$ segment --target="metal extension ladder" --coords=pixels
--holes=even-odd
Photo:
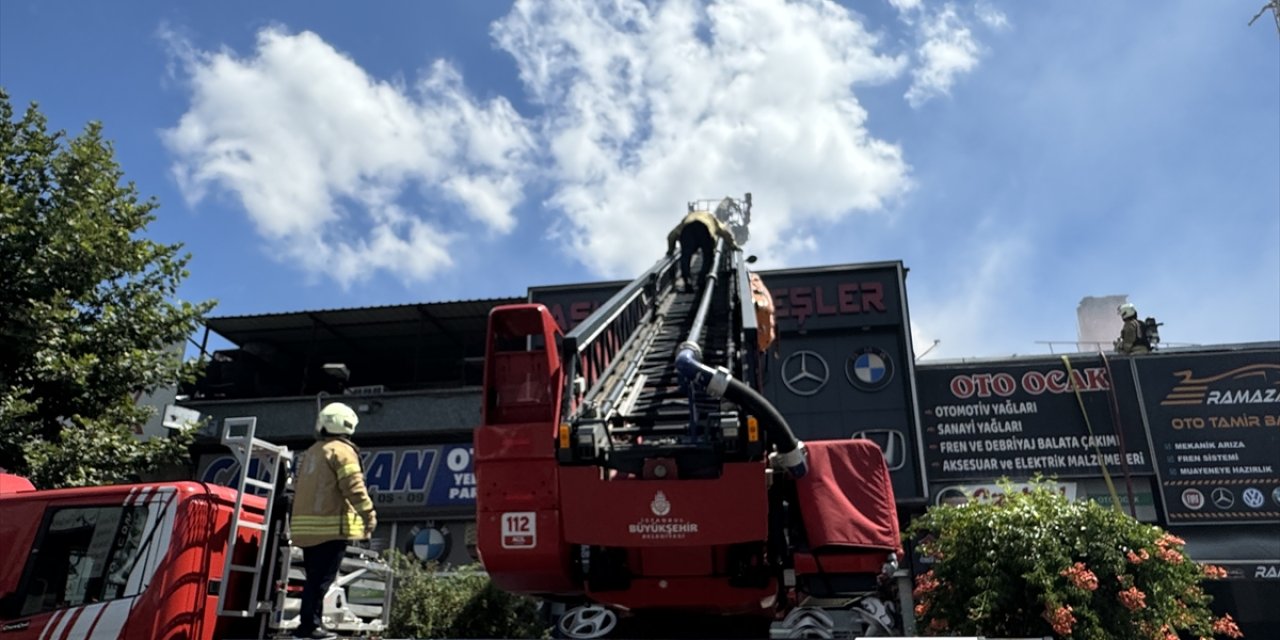
[[[250,618],[270,610],[270,602],[261,599],[262,576],[269,550],[275,546],[270,538],[276,496],[277,484],[283,480],[282,474],[287,471],[284,462],[293,460],[293,453],[286,447],[255,438],[256,417],[238,417],[224,419],[220,441],[230,449],[240,467],[235,486],[236,499],[230,527],[221,581],[219,585],[217,615]],[[246,529],[260,532],[255,562],[251,564],[236,564],[236,551],[241,531]],[[252,576],[251,588],[246,592],[248,602],[246,608],[232,608],[228,600],[228,592],[233,574],[248,574]],[[262,523],[246,521],[243,517],[243,501],[248,489],[256,489],[255,494],[266,499]],[[258,477],[250,477],[252,460],[258,460]],[[264,470],[269,481],[261,480]]]

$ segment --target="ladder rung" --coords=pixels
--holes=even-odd
[[[245,478],[244,482],[246,485],[266,489],[274,489],[276,484],[252,478]]]
[[[275,444],[265,440],[259,439],[255,437],[251,441],[251,447],[273,453],[279,453],[285,451],[287,446]]]
[[[231,564],[230,569],[234,571],[240,571],[245,572],[256,573],[260,572],[260,568],[256,566]]]
[[[252,522],[240,521],[237,526],[240,527],[251,529],[259,531],[265,531],[267,528],[267,524]]]

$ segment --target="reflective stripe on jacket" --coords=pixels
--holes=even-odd
[[[293,545],[304,547],[339,539],[355,540],[369,537],[365,525],[366,518],[374,513],[373,503],[367,490],[357,447],[347,439],[338,437],[327,437],[315,443],[303,453],[297,465],[290,527]]]

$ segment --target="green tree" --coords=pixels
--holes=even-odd
[[[995,501],[977,501],[933,508],[914,522],[905,535],[923,540],[919,552],[932,559],[932,568],[916,578],[914,613],[924,628],[933,633],[1006,637],[1052,637],[1088,640],[1177,640],[1180,634],[1203,638],[1216,636],[1242,637],[1230,614],[1215,619],[1209,608],[1211,599],[1200,586],[1203,580],[1225,577],[1225,569],[1193,562],[1186,553],[1181,538],[1091,501],[1071,501],[1056,491],[1053,483],[1036,477],[1027,491],[1017,491],[1004,480],[1004,497]]]
[[[16,120],[7,92],[0,88],[0,467],[28,476],[38,487],[79,486],[121,481],[183,458],[191,433],[141,442],[134,434],[152,411],[135,402],[140,395],[194,376],[198,363],[184,363],[173,345],[182,345],[214,303],[191,304],[174,298],[191,255],[179,253],[181,244],[165,245],[140,237],[158,205],[154,199],[140,202],[134,183],[122,184],[123,174],[98,122],[89,123],[81,135],[69,139],[63,131],[49,133],[46,120],[34,103]]]

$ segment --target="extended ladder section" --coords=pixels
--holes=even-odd
[[[502,306],[491,311],[486,359],[484,425],[527,425],[555,421],[555,456],[561,465],[596,465],[631,478],[639,476],[696,478],[717,477],[725,463],[760,459],[769,447],[776,447],[783,468],[802,474],[803,445],[794,437],[782,416],[760,394],[756,311],[747,259],[738,245],[747,235],[738,227],[732,242],[716,232],[711,255],[699,254],[689,270],[700,277],[679,287],[681,254],[664,255],[568,333],[562,333],[545,307],[534,303]],[[726,198],[716,210],[717,219],[735,210]]]
[[[718,237],[707,279],[677,287],[679,254],[664,257],[646,272],[631,282],[563,338],[558,352],[566,374],[560,423],[570,430],[571,447],[558,450],[561,463],[597,464],[640,476],[656,454],[676,460],[681,477],[703,477],[717,474],[722,462],[761,456],[765,444],[753,420],[749,425],[739,406],[722,399],[724,388],[709,390],[705,378],[700,385],[677,365],[682,352],[695,355],[700,371],[721,371],[720,378],[757,379],[756,322],[745,256]],[[703,271],[696,260],[692,273]]]
[[[237,417],[224,420],[221,435],[221,443],[230,449],[240,468],[236,481],[236,501],[232,516],[218,596],[218,615],[245,618],[253,617],[270,609],[270,603],[258,597],[263,586],[262,573],[269,550],[273,546],[270,533],[278,483],[284,480],[285,460],[292,460],[292,454],[287,447],[273,444],[255,437],[256,417]],[[244,500],[249,490],[265,500],[261,522],[245,519]],[[237,575],[250,580],[250,587],[242,593],[248,601],[241,606],[233,606],[228,596],[233,580]],[[237,547],[252,538],[252,534],[242,537],[241,531],[258,531],[255,556],[251,564],[242,560],[243,553],[237,553]],[[256,477],[250,474],[256,470]]]

